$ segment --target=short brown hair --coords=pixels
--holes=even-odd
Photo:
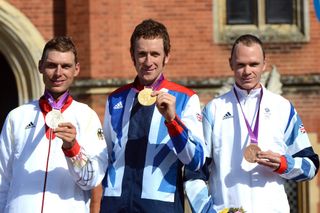
[[[169,35],[167,29],[163,24],[152,19],[146,19],[136,26],[134,31],[131,36],[130,43],[131,43],[130,50],[131,56],[134,60],[135,41],[141,38],[147,39],[162,38],[163,40],[164,52],[167,57],[170,51],[170,40]]]
[[[61,52],[66,52],[70,51],[73,52],[76,65],[78,63],[77,52],[76,48],[73,42],[71,37],[67,36],[57,36],[48,41],[45,46],[42,54],[41,61],[43,61],[47,58],[48,52],[48,51],[53,50],[55,50]]]

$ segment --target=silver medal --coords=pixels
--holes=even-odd
[[[57,128],[59,124],[63,122],[63,118],[62,114],[59,110],[53,109],[53,110],[49,112],[46,116],[45,121],[48,127],[52,128],[53,129]]]

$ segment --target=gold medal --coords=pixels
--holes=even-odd
[[[247,161],[251,163],[255,163],[257,158],[257,153],[262,150],[258,147],[258,146],[254,144],[251,144],[247,147],[246,148],[244,152],[244,157]]]
[[[59,124],[63,122],[63,120],[64,120],[62,115],[60,111],[55,109],[53,109],[53,110],[49,112],[46,116],[45,121],[48,127],[53,129],[57,128]]]
[[[138,95],[138,100],[141,105],[145,106],[149,106],[155,103],[156,101],[156,97],[152,97],[151,95],[153,91],[151,88],[145,88],[139,92]]]

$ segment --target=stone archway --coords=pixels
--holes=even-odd
[[[18,94],[18,101],[19,105],[40,97],[44,90],[42,78],[37,69],[39,59],[40,59],[43,47],[45,42],[43,38],[35,27],[26,16],[13,6],[4,0],[0,0],[0,51],[5,57],[10,66],[15,78]]]

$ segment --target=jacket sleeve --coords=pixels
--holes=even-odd
[[[319,167],[319,159],[318,155],[314,152],[308,137],[307,133],[299,116],[291,103],[290,109],[290,113],[285,133],[285,142],[288,148],[286,154],[284,155],[285,161],[286,166],[281,175],[283,178],[298,181],[310,180],[316,175]]]
[[[210,164],[211,159],[207,158],[206,162],[202,168],[200,170],[196,171],[192,171],[187,168],[185,168],[184,175],[184,187],[188,200],[189,204],[193,213],[215,213],[217,212],[213,209],[213,204],[211,196],[210,196],[208,191],[207,182],[209,177],[208,168]]]
[[[177,114],[175,118],[172,122],[165,122],[176,153],[180,161],[184,164],[191,170],[197,170],[201,168],[204,163],[205,154],[204,151],[204,141],[202,129],[202,124],[201,119],[202,119],[199,99],[197,95],[195,94],[190,97],[190,98],[184,109],[180,119]]]
[[[106,145],[104,138],[103,132],[100,121],[97,115],[94,111],[90,109],[88,116],[84,122],[85,124],[81,128],[78,133],[77,140],[76,144],[69,150],[63,150],[65,154],[68,165],[69,170],[74,180],[82,189],[87,190],[91,189],[100,184],[105,174],[108,162],[108,157]]]
[[[211,115],[208,115],[208,106],[203,111],[203,127],[204,137],[206,142],[205,151],[207,157],[205,163],[201,169],[197,171],[192,171],[185,167],[184,178],[184,187],[192,212],[211,213],[217,213],[213,208],[213,202],[212,198],[209,193],[207,183],[210,177],[210,173],[212,169],[213,164],[211,151],[211,142],[212,144],[211,138],[213,126],[212,119]]]
[[[13,142],[12,132],[11,130],[12,128],[10,118],[10,114],[9,114],[5,122],[1,132],[0,139],[0,212],[4,212],[4,209],[7,202],[7,196],[10,185],[10,181],[12,176],[12,160],[13,156],[12,153],[14,140]]]

